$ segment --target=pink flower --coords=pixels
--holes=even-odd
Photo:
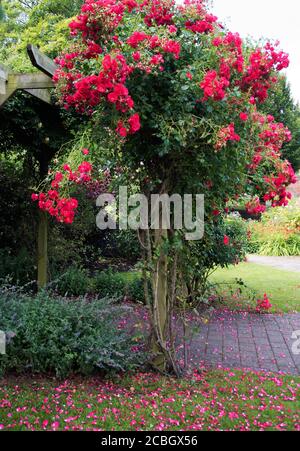
[[[146,33],[142,32],[136,31],[127,39],[126,43],[132,47],[132,48],[136,48],[140,42],[142,42],[148,39],[149,36]]]
[[[48,193],[49,199],[54,200],[58,199],[59,195],[57,191],[55,190],[49,190]]]
[[[139,114],[137,112],[130,117],[128,121],[130,128],[129,132],[132,134],[137,132],[140,128],[141,127]]]
[[[56,422],[53,422],[51,426],[52,428],[52,429],[56,430],[59,426],[59,422],[55,421]]]
[[[248,114],[243,112],[241,113],[240,114],[240,119],[245,122],[247,121],[249,116],[248,115]]]
[[[259,313],[263,311],[267,311],[271,309],[272,308],[272,304],[271,304],[269,299],[266,293],[264,294],[264,299],[259,299],[257,300],[257,304],[256,311]]]
[[[127,129],[125,127],[123,122],[122,121],[118,121],[117,128],[116,127],[116,132],[122,137],[126,137],[128,132],[127,133]]]
[[[229,236],[225,235],[223,239],[223,242],[225,246],[229,246],[230,244],[230,240]]]
[[[229,87],[230,83],[228,79],[224,77],[219,75],[215,70],[211,70],[206,73],[203,80],[200,84],[201,90],[202,88],[204,92],[204,96],[203,101],[205,101],[211,98],[216,101],[220,101],[223,100],[226,94],[226,88]]]
[[[140,61],[141,57],[141,55],[139,51],[135,51],[137,52],[133,52],[132,55],[132,56],[135,62],[136,60],[136,62]]]
[[[169,25],[168,27],[168,31],[171,33],[176,33],[177,31],[177,27],[173,25]]]
[[[221,37],[218,37],[214,38],[212,42],[213,46],[219,47],[223,42],[222,38]]]
[[[171,40],[168,40],[168,41],[164,43],[163,48],[164,51],[168,53],[172,53],[174,55],[175,59],[178,59],[180,54],[181,48],[181,46],[179,42]]]
[[[32,201],[37,201],[39,198],[40,197],[36,194],[34,192],[31,196]]]
[[[92,168],[92,167],[91,163],[85,161],[83,162],[78,166],[78,170],[81,174],[83,173],[87,173],[91,172]]]
[[[236,132],[235,134],[235,127],[234,123],[232,123],[228,126],[221,129],[220,129],[217,135],[217,141],[215,145],[215,150],[220,150],[224,147],[225,147],[228,141],[234,141],[239,142],[241,138],[240,137]]]
[[[63,174],[61,172],[57,172],[55,176],[55,181],[59,183],[60,182],[63,180]]]

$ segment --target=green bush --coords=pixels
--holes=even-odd
[[[11,248],[4,248],[0,249],[0,279],[5,279],[9,278],[13,283],[22,285],[26,284],[35,280],[36,274],[36,269],[34,264],[34,260],[25,247],[21,247],[21,248],[18,252],[14,252]]]
[[[253,245],[254,253],[264,256],[300,256],[300,234],[294,234],[287,237],[279,233],[277,234],[272,234],[268,239],[262,240],[258,238],[256,242],[252,241]]]
[[[103,298],[107,297],[117,299],[127,297],[133,301],[140,302],[144,302],[144,288],[142,279],[135,273],[132,273],[133,277],[129,277],[127,273],[108,271],[98,272],[93,278],[89,278],[86,270],[79,268],[71,267],[67,272],[54,281],[49,284],[48,290],[62,296],[83,296],[86,294],[96,295],[98,297]]]
[[[110,297],[117,298],[124,297],[126,294],[128,284],[125,277],[120,273],[114,273],[110,271],[104,272],[104,271],[97,274],[93,281],[95,292],[98,296],[103,297]]]
[[[69,301],[63,298],[54,299],[46,293],[41,293],[35,298],[16,293],[1,291],[0,296],[0,330],[5,331],[10,339],[7,345],[7,355],[0,355],[0,372],[4,374],[12,371],[16,372],[49,373],[61,377],[65,377],[75,373],[84,374],[89,374],[98,370],[127,370],[135,367],[138,363],[140,355],[132,352],[133,340],[123,331],[118,329],[116,318],[122,318],[128,311],[128,307],[120,307],[107,300],[96,300],[90,303],[83,299]]]
[[[238,214],[232,214],[227,216],[224,222],[224,234],[230,237],[230,246],[226,249],[226,254],[219,261],[219,265],[223,267],[229,264],[235,264],[240,262],[244,260],[246,256],[247,252],[248,242],[248,223]]]
[[[233,214],[228,216],[224,219],[220,218],[213,224],[208,224],[205,229],[205,233],[202,240],[193,242],[190,243],[192,255],[197,261],[197,266],[201,270],[211,270],[218,266],[225,267],[229,265],[237,263],[243,260],[246,256],[247,244],[247,222],[241,218],[239,214]],[[229,245],[224,245],[224,236],[229,236]],[[194,271],[193,266],[190,270]]]
[[[56,293],[63,296],[67,295],[72,296],[82,296],[90,291],[90,280],[85,270],[80,268],[72,267],[67,271],[55,281],[50,284],[50,291],[55,290]]]
[[[260,252],[260,245],[258,241],[253,239],[253,236],[251,231],[251,238],[249,234],[249,238],[250,237],[248,241],[247,248],[247,253],[250,254],[259,254]]]
[[[142,278],[140,277],[135,277],[129,282],[128,289],[128,295],[129,299],[133,301],[138,302],[144,303],[145,301],[144,282]]]
[[[144,293],[144,284],[143,280],[138,273],[124,273],[120,272],[114,273],[110,271],[102,272],[97,275],[93,281],[95,289],[95,293],[101,297],[106,296],[114,298],[121,298],[127,297],[130,301],[139,302],[143,303],[145,298]]]
[[[262,255],[273,256],[300,256],[300,208],[296,203],[292,203],[287,207],[281,207],[270,209],[264,214],[262,215],[262,219],[260,222],[254,221],[249,224],[249,229],[251,233],[251,237],[248,251]]]
[[[127,230],[111,230],[97,231],[97,237],[96,241],[101,253],[104,257],[117,258],[124,259],[129,262],[136,262],[141,256],[141,251],[139,242],[137,238],[137,233],[134,231],[129,229]]]

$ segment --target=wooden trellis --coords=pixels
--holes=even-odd
[[[48,57],[41,52],[36,46],[29,44],[27,47],[27,52],[33,66],[37,68],[41,72],[29,73],[14,73],[4,65],[0,63],[0,109],[17,90],[22,90],[48,104],[51,104],[51,89],[54,87],[52,78],[57,68],[56,64]],[[45,286],[47,282],[48,270],[48,252],[47,245],[48,223],[46,213],[41,211],[39,216],[38,237],[38,285],[40,289]]]

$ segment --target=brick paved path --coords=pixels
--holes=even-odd
[[[213,313],[208,325],[202,325],[199,333],[194,336],[190,346],[190,359],[195,366],[199,366],[199,362],[203,361],[207,364],[213,366],[220,366],[228,368],[247,368],[255,370],[265,370],[275,372],[280,371],[291,374],[300,374],[300,355],[293,355],[292,346],[295,341],[292,337],[293,332],[300,331],[300,314],[270,315],[259,315],[248,313],[238,313],[217,311]]]

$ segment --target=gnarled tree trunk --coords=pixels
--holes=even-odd
[[[167,230],[161,230],[163,229],[155,231],[154,236],[154,247],[159,249],[160,254],[155,263],[155,268],[152,275],[152,288],[153,296],[152,317],[153,315],[152,347],[151,351],[153,352],[154,356],[152,363],[154,367],[163,372],[167,371],[167,367],[168,365],[166,353],[167,347],[167,328],[168,320],[167,316],[168,312],[167,306],[168,300],[168,260],[162,249],[163,239],[167,237]]]

